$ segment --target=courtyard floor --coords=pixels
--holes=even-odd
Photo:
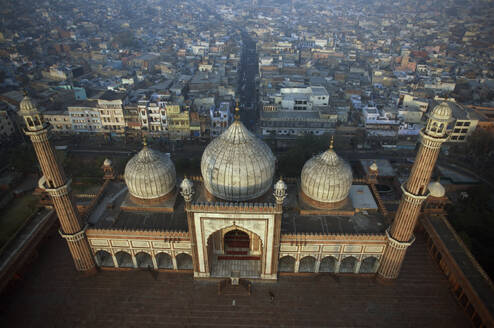
[[[190,273],[152,273],[148,271],[103,271],[93,275],[85,276],[75,272],[66,244],[56,235],[43,244],[31,269],[14,287],[0,298],[0,323],[2,327],[163,327],[354,327],[470,327],[469,321],[450,293],[447,282],[426,252],[425,245],[420,237],[407,254],[399,280],[384,285],[369,277],[319,275],[299,276],[281,276],[277,283],[254,282],[252,296],[248,296],[244,290],[227,287],[224,295],[218,296],[217,282],[205,281],[195,281]]]

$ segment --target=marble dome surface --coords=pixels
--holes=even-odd
[[[219,136],[210,142],[203,153],[201,163],[201,170],[205,188],[213,195],[223,200],[236,201],[242,201],[254,199],[261,196],[269,190],[272,184],[275,167],[275,157],[268,146],[249,131],[240,121],[235,120],[228,129]]]
[[[374,171],[378,171],[378,166],[376,162],[374,161],[369,167],[369,169]]]
[[[169,193],[174,189],[176,182],[176,174],[175,167],[169,156],[160,152],[153,150],[145,145],[140,152],[130,159],[126,165],[125,170],[124,177],[130,194],[136,198],[148,200],[159,198]]]
[[[349,164],[342,159],[335,153],[332,148],[322,153],[313,157],[306,162],[302,170],[301,177],[301,188],[304,194],[310,198],[319,202],[328,203],[334,203],[342,201],[348,196],[353,180],[352,172]]]
[[[430,118],[435,120],[442,121],[448,121],[450,120],[452,115],[452,111],[448,103],[446,102],[442,102],[433,109],[430,115]]]
[[[436,181],[429,183],[428,187],[430,194],[430,196],[439,198],[444,197],[446,192],[444,187],[440,182]]]

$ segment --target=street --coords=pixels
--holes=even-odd
[[[245,31],[242,34],[243,45],[241,59],[241,64],[239,78],[239,89],[238,91],[240,100],[241,116],[241,120],[249,130],[256,132],[255,131],[258,115],[257,102],[256,77],[258,70],[258,59],[256,51],[256,43]]]

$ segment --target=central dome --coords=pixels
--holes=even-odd
[[[352,183],[352,172],[350,166],[342,159],[331,148],[323,153],[313,157],[306,162],[302,170],[301,177],[301,188],[304,194],[313,200],[323,203],[335,203],[340,202],[346,199],[349,193]]]
[[[163,198],[170,193],[174,189],[176,181],[176,173],[174,165],[169,156],[144,146],[140,152],[130,159],[125,168],[124,178],[131,196],[141,200],[154,200]]]
[[[254,199],[262,195],[268,191],[272,183],[275,167],[275,158],[270,149],[267,145],[252,134],[240,121],[235,120],[228,129],[210,143],[206,148],[203,154],[201,164],[201,170],[206,189],[213,195],[224,200],[239,201]]]

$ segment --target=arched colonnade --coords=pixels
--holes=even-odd
[[[140,250],[128,251],[130,250],[111,250],[102,249],[98,250],[95,250],[95,259],[98,266],[102,267],[125,268],[146,268],[161,269],[184,270],[193,270],[192,256],[184,252],[178,253],[175,256],[165,252],[151,252]]]
[[[360,260],[356,256],[350,255],[344,257],[340,260],[334,256],[324,256],[319,262],[315,257],[310,255],[301,257],[298,261],[295,257],[289,255],[285,255],[279,258],[278,272],[292,272],[296,273],[311,272],[352,273],[374,273],[377,271],[379,264],[379,259],[375,256],[367,256]]]

